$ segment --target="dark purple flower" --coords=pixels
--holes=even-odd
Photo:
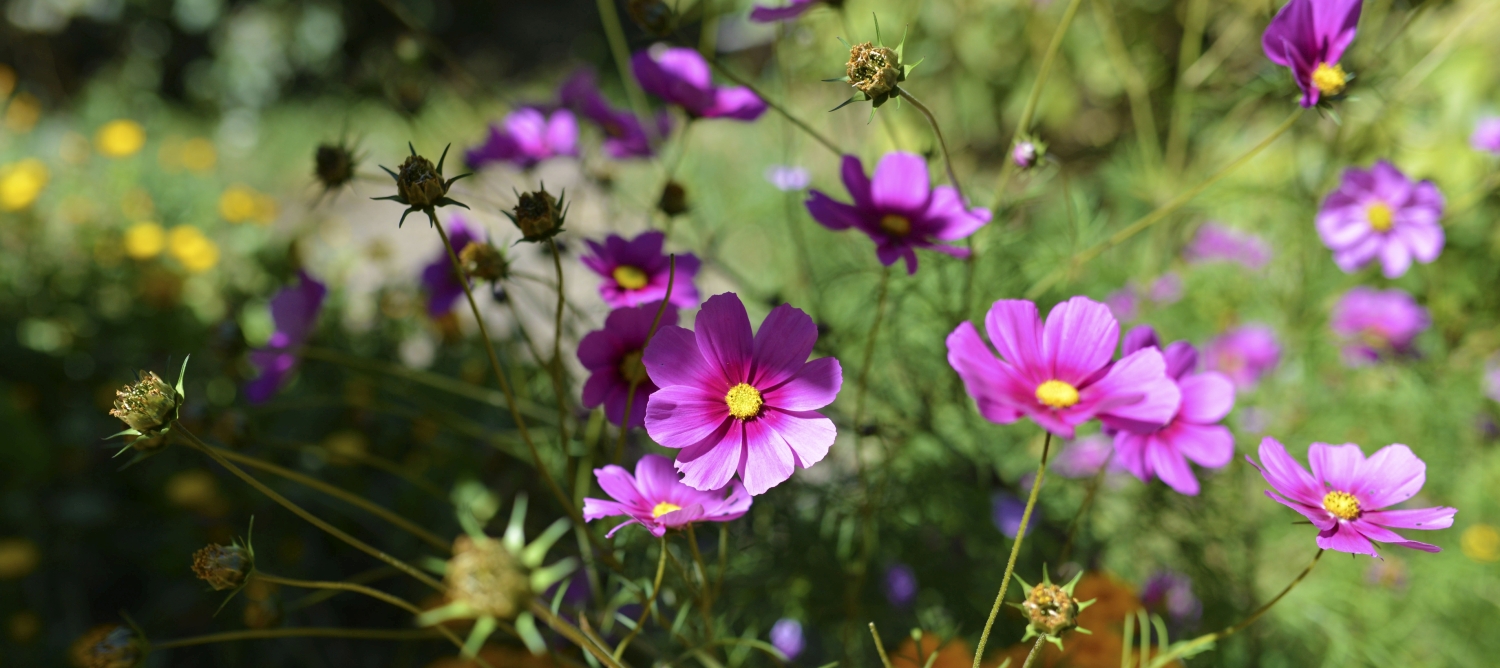
[[[885,594],[889,602],[897,608],[906,608],[914,601],[918,588],[918,583],[915,575],[911,568],[904,564],[896,563],[887,568],[885,575]]]
[[[1000,532],[1008,538],[1015,538],[1019,532],[1022,518],[1025,510],[1026,502],[1021,499],[1004,492],[996,492],[992,497],[992,521]],[[1040,522],[1041,510],[1040,506],[1035,506],[1032,512],[1032,516],[1028,522],[1028,532],[1034,529],[1036,525]]]
[[[572,76],[561,88],[560,95],[562,104],[574,110],[600,127],[604,134],[603,149],[610,157],[618,159],[651,157],[654,153],[648,136],[638,118],[631,111],[614,108],[597,88],[595,77],[591,71],[581,70]],[[666,137],[671,133],[672,123],[670,115],[664,112],[657,115],[656,137]]]
[[[1203,225],[1199,228],[1193,240],[1184,250],[1184,257],[1188,262],[1195,263],[1218,261],[1235,262],[1254,270],[1262,269],[1270,260],[1271,251],[1268,243],[1258,235],[1241,231],[1210,222]]]
[[[1345,341],[1344,359],[1351,366],[1359,366],[1376,361],[1385,353],[1402,354],[1410,352],[1411,344],[1416,335],[1425,330],[1431,324],[1428,312],[1407,293],[1399,289],[1383,291],[1361,286],[1348,291],[1333,308],[1330,325],[1334,332]]]
[[[742,517],[752,505],[752,499],[740,482],[734,481],[719,490],[701,491],[681,483],[669,457],[648,453],[637,462],[634,476],[616,464],[593,470],[601,487],[613,500],[585,498],[582,513],[586,522],[621,514],[630,518],[608,531],[607,538],[629,524],[640,524],[657,537],[663,536],[668,529],[678,529],[695,522],[728,522]]]
[[[438,256],[424,267],[421,277],[421,281],[428,296],[428,313],[430,317],[437,318],[449,313],[457,302],[464,297],[464,287],[445,248],[438,250]],[[449,239],[455,253],[460,253],[470,243],[478,240],[477,235],[470,229],[461,215],[453,213],[447,227]]]
[[[1338,95],[1346,87],[1349,77],[1338,62],[1354,38],[1361,11],[1362,0],[1291,0],[1274,17],[1263,34],[1262,45],[1266,57],[1274,63],[1290,68],[1297,84],[1303,93],[1300,103],[1303,107],[1315,106],[1322,95]]]
[[[504,120],[502,126],[490,125],[488,138],[485,142],[466,151],[466,161],[472,167],[479,168],[495,162],[509,162],[523,168],[530,168],[547,159],[559,156],[577,156],[577,124],[573,113],[566,109],[558,109],[548,116],[536,108],[522,108],[511,113]]]
[[[1233,436],[1229,429],[1217,424],[1232,410],[1235,392],[1233,383],[1223,374],[1212,371],[1196,373],[1198,351],[1186,341],[1178,341],[1167,346],[1162,352],[1167,364],[1166,375],[1180,388],[1181,402],[1175,415],[1164,425],[1153,430],[1118,431],[1115,436],[1115,448],[1119,464],[1145,483],[1155,476],[1181,494],[1196,495],[1201,488],[1187,460],[1209,468],[1224,467],[1232,458],[1234,449]],[[1149,326],[1140,326],[1126,335],[1122,354],[1127,355],[1142,349],[1161,349],[1155,333]]]
[[[1487,117],[1478,122],[1471,137],[1471,145],[1477,150],[1493,153],[1500,154],[1500,117]]]
[[[1192,593],[1192,580],[1187,575],[1167,570],[1159,570],[1150,577],[1143,588],[1140,597],[1143,607],[1154,613],[1163,614],[1179,627],[1191,625],[1200,618],[1202,611],[1201,601]]]
[[[832,230],[855,228],[867,234],[877,244],[877,258],[888,267],[904,257],[908,273],[915,273],[917,266],[916,248],[935,250],[959,258],[968,257],[969,250],[936,242],[963,239],[990,221],[991,211],[981,208],[967,209],[952,186],[931,187],[926,162],[918,155],[902,152],[892,152],[885,155],[875,169],[873,178],[867,177],[857,156],[843,156],[842,179],[853,200],[853,205],[837,202],[819,190],[812,190],[806,204],[808,211],[817,222]]]
[[[669,47],[663,44],[657,44],[646,50],[638,52],[631,59],[632,69],[643,90],[684,109],[690,116],[704,118],[731,118],[748,121],[757,119],[767,108],[766,103],[746,87],[717,87],[713,85],[709,64],[697,50],[685,47]]]
[[[754,5],[749,17],[752,22],[766,23],[793,19],[798,17],[813,7],[820,0],[789,0],[788,5],[781,7],[771,7],[758,4]]]
[[[279,390],[298,362],[296,349],[303,345],[312,333],[327,291],[326,286],[313,278],[304,271],[299,271],[297,284],[283,288],[272,298],[270,305],[275,331],[265,347],[249,353],[249,362],[260,370],[260,374],[245,385],[245,394],[248,401],[256,404],[265,402]]]
[[[671,271],[670,259],[663,251],[665,236],[661,231],[648,231],[629,241],[617,235],[609,235],[602,244],[592,240],[586,240],[593,254],[580,257],[581,263],[603,278],[599,289],[601,298],[612,307],[623,307],[661,301],[666,294]],[[677,255],[670,304],[680,308],[692,308],[698,305],[699,294],[693,282],[701,264],[692,253],[681,253]]]
[[[773,626],[769,635],[772,646],[782,653],[789,661],[793,660],[802,653],[805,647],[805,643],[802,624],[796,620],[788,618],[784,618],[777,621]]]
[[[1273,330],[1263,325],[1246,325],[1226,332],[1213,339],[1205,346],[1204,355],[1207,369],[1221,372],[1232,380],[1237,389],[1252,389],[1264,375],[1268,373],[1279,363],[1280,348]]]
[[[641,306],[616,309],[609,314],[602,329],[589,332],[578,344],[577,357],[590,374],[582,390],[582,405],[589,410],[604,405],[606,418],[613,424],[620,425],[623,419],[631,382],[636,383],[635,395],[631,405],[630,427],[641,427],[644,423],[649,396],[659,388],[650,380],[642,361],[643,351],[659,304],[646,304]],[[678,324],[678,309],[668,306],[662,313],[661,328]]]
[[[1340,187],[1326,197],[1316,219],[1316,227],[1325,245],[1334,251],[1334,261],[1345,273],[1351,273],[1379,257],[1386,278],[1396,278],[1405,274],[1414,258],[1423,263],[1430,263],[1440,255],[1445,241],[1444,231],[1439,222],[1444,208],[1444,197],[1434,184],[1426,180],[1415,183],[1388,162],[1381,160],[1368,170],[1346,168]]]

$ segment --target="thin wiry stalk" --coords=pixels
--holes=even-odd
[[[614,461],[617,466],[623,459],[624,449],[633,406],[633,401],[640,381],[633,379],[630,383],[620,427],[619,436],[614,455]],[[665,294],[654,317],[653,323],[641,348],[642,354],[658,329],[666,307],[670,301],[675,281],[675,254],[670,254],[669,259],[669,278]]]
[[[656,572],[650,596],[644,605],[641,615],[636,621],[635,627],[619,644],[613,652],[613,657],[617,660],[621,657],[631,641],[641,632],[651,612],[653,606],[659,595],[667,558],[667,545],[666,536],[664,535],[660,538],[659,545],[660,553]]]
[[[427,629],[370,629],[303,627],[298,628],[254,629],[210,634],[155,643],[150,646],[152,650],[158,650],[243,640],[301,637],[314,637],[401,641],[438,637],[438,631]]]
[[[892,665],[885,649],[881,638],[874,622],[870,622],[868,626],[881,661],[884,668],[892,668]]]
[[[548,242],[555,266],[557,303],[555,316],[551,366],[557,404],[560,436],[560,446],[567,452],[569,440],[567,428],[567,400],[564,382],[564,370],[560,348],[563,331],[563,319],[566,303],[563,271],[560,258],[561,254],[554,239],[549,237]]]
[[[1042,646],[1047,637],[1046,635],[1040,635],[1037,639],[1027,656],[1021,668],[1030,668],[1034,660],[1040,654]]]
[[[616,63],[618,73],[626,90],[628,100],[633,112],[653,146],[661,141],[655,121],[651,116],[649,107],[644,92],[631,71],[629,51],[623,27],[613,0],[597,0],[596,4],[607,39],[612,58]]]
[[[903,88],[897,87],[898,94],[924,115],[933,129],[943,154],[946,170],[949,180],[955,189],[963,206],[968,207],[968,200],[965,196],[953,166],[951,155],[943,134],[936,118],[929,108],[922,103]]]
[[[844,153],[839,147],[826,137],[789,112],[781,105],[768,97],[752,83],[730,71],[721,64],[717,58],[708,58],[708,62],[722,75],[739,85],[744,86],[766,103],[768,107],[780,114],[790,122],[840,158]]]
[[[985,625],[975,653],[973,668],[978,668],[993,625],[1005,597],[1026,531],[1032,511],[1035,507],[1045,474],[1052,436],[1051,432],[1046,432],[1041,458],[1028,500],[1021,519],[1016,538],[1013,544],[1000,588]]]

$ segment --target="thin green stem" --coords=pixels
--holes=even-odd
[[[623,668],[621,664],[609,653],[589,639],[576,627],[568,621],[555,615],[548,607],[534,598],[529,605],[529,609],[535,616],[568,640],[591,654],[608,668]]]
[[[619,644],[613,652],[613,657],[618,661],[631,641],[641,632],[652,610],[653,606],[659,595],[667,558],[667,543],[665,534],[660,538],[659,545],[660,554],[651,593],[643,608],[641,615],[636,621],[635,626]]]
[[[441,583],[403,561],[385,553],[342,531],[295,504],[244,471],[238,466],[224,457],[215,449],[203,442],[179,423],[174,423],[172,432],[183,436],[190,446],[203,452],[222,466],[271,499],[320,529],[346,543],[398,569],[437,591],[445,591],[445,587]]]
[[[1105,0],[1092,0],[1093,16],[1100,29],[1104,44],[1115,69],[1119,72],[1130,101],[1132,118],[1136,128],[1137,139],[1144,161],[1150,165],[1155,165],[1161,161],[1160,146],[1150,99],[1149,88],[1139,70],[1135,67],[1109,7],[1105,4]]]
[[[549,238],[548,243],[554,262],[556,277],[556,287],[557,303],[554,324],[555,328],[553,340],[551,366],[557,404],[560,436],[560,445],[567,453],[569,440],[567,429],[567,396],[564,384],[564,371],[560,347],[563,330],[563,319],[566,303],[561,255],[554,238]]]
[[[965,208],[969,205],[964,193],[953,166],[950,152],[938,122],[931,110],[903,88],[897,87],[898,94],[924,115],[933,129],[943,154],[946,169],[949,180],[957,192],[961,203]]]
[[[870,622],[868,626],[882,664],[883,668],[892,668],[892,664],[884,647],[883,642],[879,634],[876,626],[874,622]]]
[[[616,465],[622,463],[630,418],[632,414],[634,399],[639,384],[644,379],[636,378],[631,378],[625,406],[620,425],[619,436],[614,455],[614,461]],[[647,336],[640,349],[642,355],[659,327],[662,318],[665,310],[670,301],[675,282],[675,254],[669,254],[669,278],[665,293],[660,303]]]
[[[505,394],[450,377],[386,362],[358,357],[340,351],[312,346],[306,346],[297,350],[303,358],[324,361],[353,369],[387,375],[400,380],[418,384],[454,395],[467,398],[502,409],[509,405]],[[521,410],[535,419],[544,421],[552,419],[540,407],[523,400],[516,400]]]
[[[1003,603],[1026,532],[1029,521],[1043,483],[1049,454],[1052,436],[1051,432],[1046,432],[1042,454],[1035,478],[1029,495],[1007,563],[1000,588],[985,625],[975,653],[973,668],[978,668],[994,622]]]
[[[874,321],[869,331],[857,381],[854,420],[856,430],[860,429],[864,414],[868,377],[872,364],[877,339],[883,320],[887,301],[889,284],[892,271],[891,267],[887,266],[883,269],[878,289],[877,304]]]
[[[1185,75],[1188,67],[1197,60],[1201,52],[1203,36],[1207,21],[1208,0],[1189,0],[1179,48],[1178,65],[1179,69],[1174,88],[1172,116],[1170,120],[1166,153],[1166,165],[1173,173],[1182,170],[1185,157],[1187,131],[1195,97],[1185,80]]]
[[[1044,635],[1040,635],[1037,639],[1027,656],[1021,668],[1030,668],[1036,658],[1040,654],[1042,646],[1048,636]]]
[[[644,93],[631,71],[629,50],[622,24],[613,0],[597,0],[596,4],[607,39],[612,57],[616,64],[618,73],[626,90],[628,100],[633,112],[653,146],[658,144],[661,139],[656,125],[651,117],[648,103]]]
[[[256,629],[216,633],[150,644],[152,650],[168,649],[232,641],[297,637],[315,637],[402,641],[438,637],[436,630],[424,629],[369,629],[304,627],[296,628]]]
[[[800,119],[791,114],[785,107],[768,97],[752,83],[730,71],[721,64],[717,58],[708,58],[709,62],[720,74],[734,82],[748,89],[763,101],[771,108],[837,156],[843,156],[844,152],[833,142]]]
[[[693,556],[698,579],[702,614],[705,625],[705,641],[711,644],[714,639],[714,632],[712,616],[713,593],[710,589],[705,562],[698,547],[693,524],[687,524],[687,536],[690,549]]]

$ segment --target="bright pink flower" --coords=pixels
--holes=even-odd
[[[1264,325],[1246,325],[1225,332],[1209,341],[1205,347],[1204,355],[1207,369],[1221,372],[1230,378],[1238,389],[1252,389],[1261,378],[1273,370],[1279,362],[1281,350],[1274,331]]]
[[[1120,431],[1115,435],[1115,448],[1119,464],[1145,483],[1154,476],[1181,494],[1196,495],[1201,488],[1187,460],[1209,468],[1219,468],[1228,464],[1234,454],[1234,439],[1229,429],[1218,424],[1234,406],[1234,384],[1224,375],[1213,371],[1194,373],[1197,366],[1197,350],[1186,341],[1177,341],[1167,346],[1163,352],[1169,377],[1180,389],[1181,403],[1176,413],[1166,425],[1147,433]],[[1155,332],[1148,326],[1140,326],[1127,334],[1122,352],[1127,355],[1137,350],[1160,347]]]
[[[586,240],[593,254],[579,257],[582,263],[603,278],[599,288],[601,298],[611,307],[625,307],[661,301],[666,294],[670,277],[670,259],[663,251],[665,236],[661,231],[648,231],[630,240],[612,234],[601,244],[592,240]],[[691,253],[677,254],[675,274],[670,303],[678,308],[692,308],[698,305],[699,294],[693,282],[700,267],[700,261]]]
[[[1389,529],[1441,529],[1450,527],[1457,510],[1451,507],[1391,510],[1381,510],[1412,498],[1425,484],[1425,463],[1414,455],[1406,445],[1394,444],[1383,448],[1367,459],[1357,444],[1331,445],[1315,442],[1308,448],[1312,475],[1288,455],[1283,445],[1267,436],[1259,447],[1260,465],[1246,457],[1276,491],[1266,490],[1268,497],[1300,513],[1319,529],[1317,543],[1320,548],[1378,557],[1372,542],[1388,543],[1429,552],[1440,552],[1437,546],[1406,539]]]
[[[660,389],[649,398],[646,416],[647,433],[660,445],[681,450],[675,463],[686,484],[700,490],[720,489],[738,474],[752,495],[760,494],[788,479],[796,467],[806,468],[824,459],[836,436],[834,422],[815,411],[833,402],[843,382],[840,362],[830,357],[807,361],[817,339],[817,327],[805,312],[784,304],[772,310],[753,337],[748,315],[737,294],[727,293],[708,298],[695,319],[696,332],[679,327],[661,327],[647,348],[644,360],[651,379]]]
[[[574,114],[566,109],[555,110],[549,115],[539,109],[527,107],[516,110],[506,117],[501,126],[491,125],[485,142],[468,149],[465,154],[467,164],[477,169],[496,162],[510,162],[522,168],[530,168],[547,159],[560,156],[577,156],[578,125]]]
[[[690,116],[700,118],[730,118],[752,122],[767,110],[767,104],[746,87],[718,87],[713,84],[709,64],[696,49],[685,47],[669,47],[664,44],[658,44],[632,55],[631,68],[643,90],[683,109]]]
[[[1349,77],[1338,62],[1355,37],[1363,0],[1290,0],[1274,17],[1263,34],[1262,44],[1265,55],[1272,62],[1289,68],[1303,93],[1300,103],[1304,108],[1316,106],[1321,95],[1337,95],[1343,92]]]
[[[1386,278],[1397,278],[1405,274],[1414,259],[1423,263],[1432,263],[1441,253],[1446,239],[1440,221],[1444,207],[1444,197],[1431,181],[1414,182],[1390,163],[1378,160],[1369,170],[1346,168],[1340,187],[1326,197],[1316,218],[1316,228],[1323,242],[1334,254],[1334,261],[1345,273],[1352,273],[1378,258]]]
[[[1120,339],[1118,323],[1106,306],[1081,296],[1054,306],[1044,325],[1033,302],[1022,300],[995,301],[984,322],[991,342],[1000,352],[998,360],[970,322],[961,323],[947,339],[948,359],[985,418],[1004,425],[1027,416],[1052,433],[1066,439],[1073,439],[1075,427],[1096,417],[1113,428],[1145,429],[1166,424],[1176,413],[1182,398],[1176,383],[1166,375],[1166,361],[1155,347],[1138,350],[1113,363],[1111,359]]]
[[[608,465],[594,472],[601,488],[612,497],[614,501],[585,498],[582,513],[584,520],[591,521],[611,516],[625,515],[631,518],[610,530],[605,537],[610,537],[627,525],[640,524],[657,537],[663,536],[668,529],[677,529],[695,522],[728,522],[742,517],[752,505],[752,498],[739,481],[733,481],[727,487],[709,491],[699,491],[680,482],[669,458],[655,454],[646,454],[637,463],[634,477],[620,466]],[[726,498],[725,489],[730,490]]]
[[[631,383],[636,382],[635,398],[630,402],[631,412],[629,427],[638,427],[644,424],[648,397],[658,389],[648,376],[642,361],[644,349],[659,303],[616,309],[609,314],[602,329],[589,332],[579,343],[577,351],[578,359],[590,374],[582,389],[582,405],[589,410],[604,405],[606,419],[619,426],[623,420]],[[678,322],[678,311],[669,305],[662,313],[661,326],[675,326]]]
[[[1426,309],[1420,306],[1410,294],[1397,288],[1385,291],[1359,286],[1346,293],[1334,307],[1330,320],[1331,329],[1345,342],[1343,356],[1348,366],[1360,366],[1376,362],[1384,355],[1403,355],[1411,352],[1414,338],[1430,326],[1430,317]]]

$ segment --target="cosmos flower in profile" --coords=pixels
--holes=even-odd
[[[1349,366],[1363,366],[1380,360],[1383,356],[1408,354],[1412,352],[1412,343],[1417,335],[1428,328],[1430,320],[1427,310],[1419,305],[1411,295],[1400,289],[1382,290],[1359,286],[1346,293],[1334,307],[1330,324],[1333,331],[1344,341],[1343,358]]]
[[[1261,379],[1275,368],[1280,360],[1281,349],[1274,331],[1267,326],[1251,324],[1229,330],[1209,341],[1204,350],[1205,365],[1207,369],[1220,372],[1230,378],[1238,389],[1250,389],[1256,386]]]
[[[1438,546],[1406,539],[1390,529],[1412,529],[1433,530],[1451,527],[1457,509],[1450,507],[1391,510],[1381,510],[1413,498],[1424,486],[1426,466],[1406,445],[1392,444],[1366,458],[1357,444],[1331,445],[1314,442],[1309,449],[1308,457],[1312,470],[1311,474],[1287,454],[1284,445],[1267,436],[1259,447],[1260,465],[1246,457],[1260,472],[1273,489],[1266,491],[1267,496],[1303,515],[1319,530],[1316,540],[1319,548],[1379,557],[1373,543],[1386,543],[1433,553],[1441,551]]]
[[[1446,239],[1440,221],[1444,207],[1444,197],[1431,181],[1414,182],[1388,162],[1381,160],[1369,169],[1350,168],[1345,170],[1340,187],[1326,197],[1316,218],[1316,228],[1325,245],[1333,251],[1335,263],[1346,273],[1352,273],[1378,258],[1386,278],[1397,278],[1405,274],[1413,260],[1431,264],[1441,253]]]
[[[617,235],[609,235],[602,244],[592,240],[586,240],[592,254],[583,255],[579,261],[602,278],[599,289],[600,296],[607,305],[619,308],[661,301],[666,296],[669,279],[672,283],[670,303],[679,308],[692,308],[698,305],[699,294],[693,283],[701,263],[692,253],[676,254],[675,279],[671,276],[671,260],[663,251],[665,236],[662,232],[652,230],[629,240]]]
[[[658,389],[647,375],[642,359],[659,304],[646,304],[641,306],[616,309],[609,314],[602,329],[589,332],[579,343],[577,353],[578,360],[590,373],[582,391],[582,406],[591,410],[603,405],[607,420],[619,426],[624,420],[627,400],[630,406],[629,428],[643,426],[649,396]],[[677,309],[669,306],[662,311],[661,326],[674,326],[679,322]],[[629,400],[632,384],[635,388],[633,400]]]
[[[693,118],[727,118],[749,121],[759,118],[768,108],[765,102],[745,87],[722,87],[713,85],[709,64],[696,49],[684,47],[668,47],[663,44],[658,44],[637,53],[631,59],[632,70],[643,90],[681,108]]]
[[[1355,38],[1363,0],[1291,0],[1276,14],[1263,33],[1262,44],[1265,55],[1271,62],[1289,68],[1302,94],[1299,104],[1305,108],[1316,106],[1322,96],[1335,96],[1343,92],[1351,78],[1339,62],[1345,51]]]
[[[260,374],[245,386],[246,399],[253,404],[263,403],[276,394],[296,367],[299,359],[297,349],[303,345],[312,334],[327,291],[326,286],[303,271],[299,271],[297,284],[282,288],[272,299],[270,305],[275,331],[265,347],[248,353],[251,364],[260,370]]]
[[[465,151],[466,162],[476,169],[498,162],[508,162],[522,168],[529,169],[550,158],[562,156],[577,156],[578,125],[574,113],[566,109],[559,109],[547,114],[539,109],[527,107],[514,111],[506,117],[501,125],[491,125],[487,139],[482,143]]]
[[[619,466],[609,465],[594,471],[599,485],[613,500],[585,498],[582,513],[586,521],[623,515],[629,518],[609,531],[606,537],[611,537],[622,528],[631,524],[639,524],[659,538],[669,529],[679,529],[695,522],[728,522],[742,517],[752,505],[752,498],[739,481],[733,481],[723,489],[700,491],[681,483],[670,458],[649,453],[638,460],[634,475]]]

